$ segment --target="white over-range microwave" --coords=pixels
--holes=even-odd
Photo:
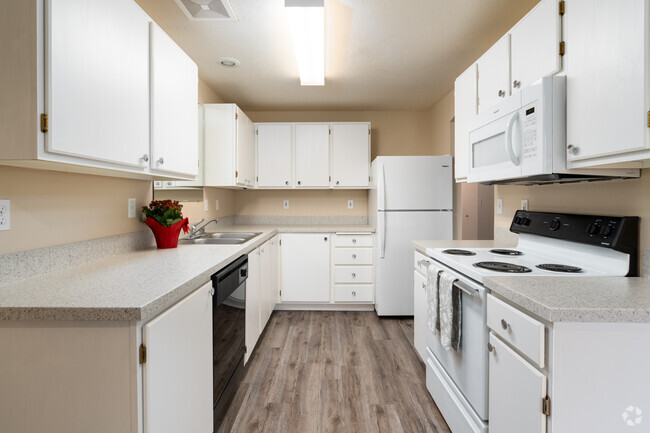
[[[493,107],[478,114],[474,122],[470,125],[469,144],[469,166],[468,181],[490,184],[536,184],[566,182],[574,182],[639,176],[639,171],[634,169],[590,169],[566,170],[566,76],[554,76],[543,78],[509,97]]]

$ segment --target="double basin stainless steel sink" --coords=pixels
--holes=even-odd
[[[261,232],[219,232],[215,233],[207,233],[194,239],[182,238],[178,241],[187,244],[197,244],[220,245],[237,245],[242,244],[252,239],[261,234]]]

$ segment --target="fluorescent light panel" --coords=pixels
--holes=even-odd
[[[289,23],[302,86],[324,86],[324,0],[285,0],[285,7]]]

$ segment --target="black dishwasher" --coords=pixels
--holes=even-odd
[[[214,416],[214,431],[217,431],[232,401],[242,377],[245,350],[245,325],[246,281],[248,274],[248,256],[243,255],[212,276],[212,284],[215,290],[213,301],[213,394]]]

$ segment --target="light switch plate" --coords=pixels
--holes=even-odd
[[[135,218],[136,216],[136,198],[129,198],[128,201],[128,218]]]
[[[10,200],[0,200],[0,231],[5,231],[10,230],[11,217],[10,216]]]
[[[528,199],[522,199],[521,202],[521,210],[529,211],[529,206]]]
[[[497,215],[502,215],[503,213],[503,199],[499,199],[501,198],[497,199]]]
[[[348,206],[347,204],[348,209],[353,209],[354,207],[354,200],[348,200]]]
[[[289,209],[289,200],[283,200],[283,209]]]

